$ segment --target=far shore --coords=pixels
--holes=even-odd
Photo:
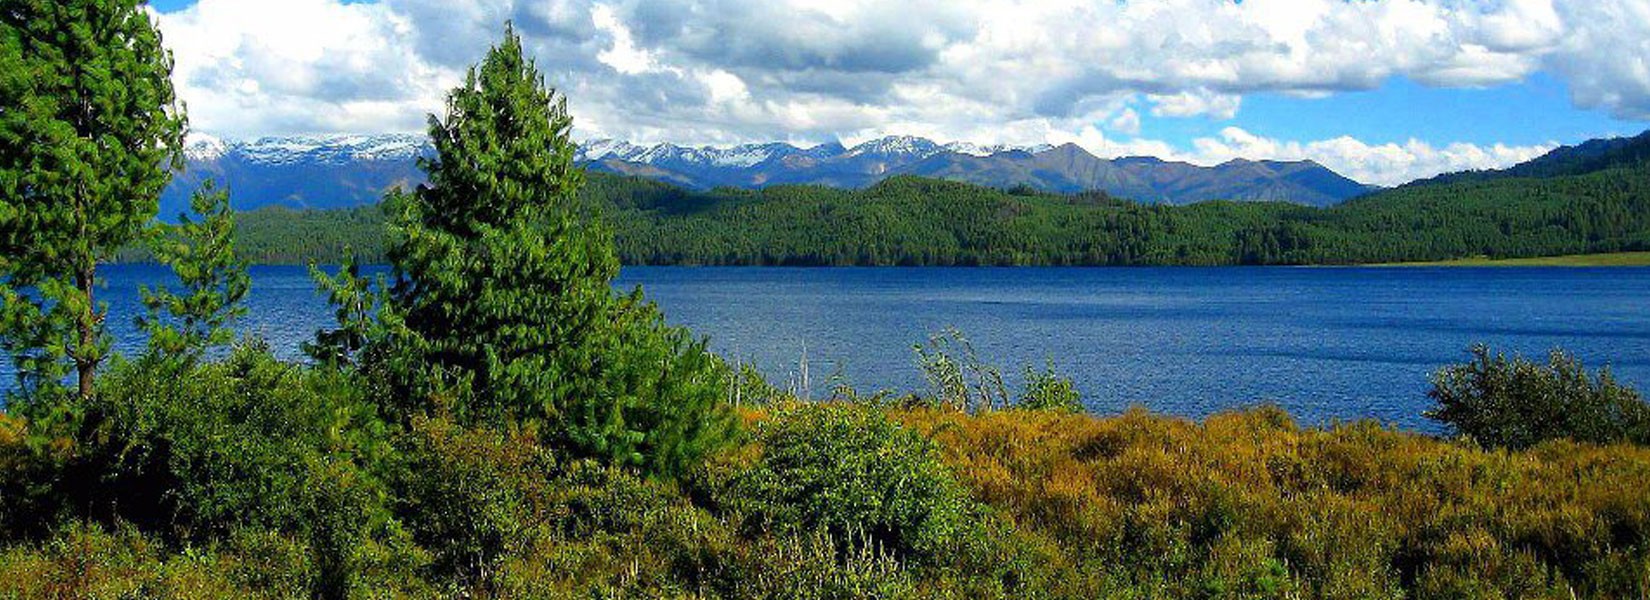
[[[1637,267],[1650,266],[1650,251],[1636,252],[1608,253],[1525,258],[1495,259],[1486,257],[1480,257],[1430,262],[1392,263],[1378,264],[1369,266],[1398,267]]]

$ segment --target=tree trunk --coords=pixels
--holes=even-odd
[[[96,341],[97,319],[96,306],[93,296],[95,284],[95,263],[81,268],[76,277],[78,286],[85,295],[87,305],[79,317],[79,346],[73,357],[76,364],[79,390],[79,395],[83,400],[92,397],[95,372],[99,360],[94,349]]]

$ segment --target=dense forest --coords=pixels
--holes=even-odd
[[[613,229],[623,264],[676,265],[1145,265],[1352,264],[1439,260],[1480,256],[1500,258],[1625,251],[1650,249],[1650,167],[1624,164],[1573,176],[1480,178],[1400,187],[1323,209],[1284,203],[1208,202],[1185,206],[1143,205],[1092,193],[1061,196],[1025,188],[1005,190],[913,177],[895,177],[859,191],[810,186],[778,186],[760,190],[720,189],[701,193],[641,178],[589,173],[580,198]],[[293,211],[274,207],[242,214],[239,225],[240,245],[251,260],[262,263],[336,263],[349,248],[365,262],[382,262],[382,214],[376,206],[336,211]]]

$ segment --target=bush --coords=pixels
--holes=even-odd
[[[1607,367],[1600,370],[1596,378],[1590,377],[1583,365],[1572,356],[1559,350],[1552,352],[1545,367],[1519,356],[1509,360],[1502,354],[1492,354],[1485,345],[1472,347],[1473,362],[1443,369],[1433,375],[1433,389],[1428,393],[1437,406],[1425,414],[1483,445],[1521,449],[1554,439],[1567,438],[1582,442],[1606,444],[1619,442],[1650,443],[1650,408],[1635,390],[1617,384]]]
[[[979,358],[972,343],[956,328],[948,328],[930,337],[927,343],[914,346],[918,367],[929,387],[929,403],[958,411],[979,413],[1008,406],[1008,393],[999,369]]]
[[[390,511],[383,476],[391,449],[389,432],[352,378],[338,371],[305,369],[278,361],[256,344],[239,346],[225,362],[180,367],[178,362],[148,358],[116,364],[100,383],[99,393],[84,404],[80,452],[68,466],[59,494],[91,520],[130,524],[171,543],[218,543],[245,529],[277,531],[301,543],[312,556],[318,593],[334,598],[383,583],[422,561]]]
[[[396,483],[397,506],[419,544],[433,552],[432,572],[439,578],[463,583],[486,579],[504,553],[525,543],[530,525],[543,519],[531,502],[543,496],[554,465],[550,455],[526,432],[503,432],[485,428],[465,429],[445,420],[416,418],[399,446],[405,461]]]
[[[76,448],[74,440],[64,435],[43,431],[23,415],[0,412],[0,541],[38,536],[44,534],[49,526],[56,524],[65,508],[57,493],[62,489],[65,467],[75,454]]]
[[[1025,390],[1013,407],[1025,410],[1039,410],[1068,413],[1079,413],[1084,411],[1080,396],[1070,378],[1059,375],[1050,364],[1040,371],[1027,367],[1024,372],[1025,382]]]
[[[983,513],[939,461],[933,443],[896,424],[874,409],[844,404],[795,406],[764,422],[759,436],[762,446],[761,459],[733,477],[718,499],[723,506],[743,516],[751,529],[797,535],[822,530],[843,547],[866,547],[888,551],[901,560],[934,563],[958,548],[958,541],[970,534]]]

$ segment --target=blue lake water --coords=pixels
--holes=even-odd
[[[960,330],[1015,383],[1021,366],[1049,362],[1074,379],[1092,411],[1111,414],[1135,404],[1170,414],[1197,417],[1228,408],[1272,401],[1309,424],[1367,417],[1413,429],[1434,430],[1420,415],[1427,405],[1428,374],[1443,365],[1464,360],[1473,342],[1537,357],[1558,346],[1571,350],[1592,367],[1609,362],[1619,379],[1643,389],[1650,381],[1650,269],[1485,268],[934,269],[626,267],[617,285],[625,289],[640,284],[673,323],[691,327],[724,356],[751,362],[778,383],[792,379],[805,353],[816,397],[824,392],[833,374],[864,391],[921,389],[911,346],[950,325]],[[254,283],[241,329],[267,338],[278,352],[296,359],[298,345],[332,317],[302,267],[254,267]],[[166,283],[170,273],[155,267],[129,265],[105,268],[116,336],[129,348],[137,341],[131,325],[139,284]]]

